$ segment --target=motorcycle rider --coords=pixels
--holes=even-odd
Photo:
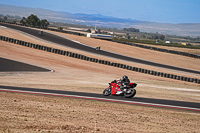
[[[38,35],[39,33],[39,35],[43,35],[43,31],[41,31],[43,30],[39,31]]]
[[[123,96],[127,98],[131,98],[132,97],[136,94],[136,90],[134,88],[138,85],[135,83],[130,83],[130,81],[128,77],[129,76],[124,75],[122,78],[121,80],[121,78],[116,80],[113,80],[110,84],[109,82],[109,87],[104,90],[103,93],[104,96],[115,95],[119,96]]]
[[[123,91],[126,91],[128,84],[129,86],[130,81],[128,77],[129,76],[124,75],[121,80],[121,85],[120,89]]]
[[[96,50],[100,50],[101,47],[99,46],[94,49]]]
[[[114,83],[121,84],[120,89],[122,94],[122,91],[126,91],[128,84],[129,86],[130,81],[128,77],[129,76],[124,75],[122,78],[112,81],[112,83]]]

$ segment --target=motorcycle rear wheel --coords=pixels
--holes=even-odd
[[[135,97],[136,91],[134,88],[131,88],[130,91],[130,93],[126,93],[128,92],[127,90],[124,94],[124,97],[128,98],[132,98],[134,95]]]
[[[110,89],[106,88],[103,92],[104,97],[105,96],[109,96],[111,93],[111,89],[109,88]]]

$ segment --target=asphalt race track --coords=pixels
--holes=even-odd
[[[102,55],[119,59],[135,62],[148,65],[159,67],[176,70],[186,72],[198,74],[200,74],[200,71],[192,70],[178,67],[166,65],[148,61],[135,58],[125,56],[113,53],[106,51],[101,51],[103,50],[98,51],[93,48],[83,45],[80,44],[58,36],[45,32],[44,33],[42,36],[38,34],[39,32],[39,30],[32,29],[20,26],[8,24],[2,23],[0,23],[0,25],[15,29],[19,30],[37,37],[51,42],[59,44],[73,48],[89,52],[97,54]]]
[[[5,92],[23,93],[30,94],[46,95],[51,96],[68,97],[73,98],[77,98],[95,100],[99,100],[101,101],[112,102],[130,104],[144,106],[167,108],[183,110],[197,111],[200,112],[200,103],[191,102],[179,101],[168,100],[160,99],[155,99],[138,97],[130,98],[125,98],[122,96],[104,96],[101,94],[88,93],[80,92],[76,92],[57,90],[40,89],[34,88],[26,88],[20,87],[6,86],[0,85],[0,91]],[[97,51],[93,48],[82,45],[66,39],[52,34],[48,33],[45,32],[43,36],[38,35],[38,30],[33,30],[28,28],[16,26],[15,25],[1,24],[0,22],[0,25],[2,25],[15,29],[20,30],[27,33],[49,41],[70,47],[90,52],[98,54],[106,55],[107,56],[125,60],[151,65],[171,69],[187,72],[196,73],[196,74],[200,74],[200,72],[192,70],[181,68],[165,65],[151,62],[125,56],[112,53],[104,51]],[[50,70],[27,64],[2,58],[0,58],[0,72],[13,71],[50,71]]]
[[[64,97],[84,99],[95,100],[110,102],[122,103],[135,105],[146,106],[156,107],[165,108],[177,109],[184,110],[196,111],[200,112],[200,103],[189,102],[181,101],[176,101],[160,99],[154,99],[138,97],[129,98],[125,98],[122,96],[103,96],[103,94],[86,93],[82,92],[76,92],[57,90],[40,89],[32,88],[15,87],[11,86],[4,86],[0,85],[0,91],[7,92],[21,93],[34,94],[40,95],[55,96]]]
[[[51,70],[35,66],[28,64],[27,64],[20,62],[16,61],[3,58],[0,57],[0,72],[6,72],[21,71],[36,72],[47,72],[51,71]]]

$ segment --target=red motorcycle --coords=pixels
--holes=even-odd
[[[115,95],[119,96],[120,95],[124,95],[124,97],[128,98],[132,98],[134,95],[135,97],[136,91],[134,88],[138,85],[135,83],[129,83],[129,85],[125,88],[127,89],[121,89],[120,86],[121,88],[121,83],[116,81],[117,80],[113,81],[110,83],[109,82],[109,87],[104,90],[103,93],[104,96]]]

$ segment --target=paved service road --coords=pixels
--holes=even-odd
[[[153,66],[159,67],[176,70],[186,72],[198,74],[200,74],[200,71],[192,70],[189,69],[172,66],[157,63],[148,61],[135,58],[125,56],[113,53],[106,51],[101,51],[103,50],[98,51],[93,48],[83,45],[80,44],[58,36],[46,32],[45,31],[43,36],[41,36],[37,33],[39,33],[39,30],[32,29],[20,26],[8,24],[2,23],[0,23],[0,25],[15,29],[19,30],[32,35],[48,41],[49,41],[66,46],[77,49],[82,50],[93,53],[103,55],[110,57],[116,58],[129,61],[140,63]]]
[[[46,95],[64,97],[77,98],[86,99],[103,101],[112,102],[129,104],[145,106],[159,107],[164,108],[168,108],[186,110],[196,111],[200,112],[200,103],[189,102],[181,101],[166,100],[162,99],[143,98],[141,97],[125,98],[122,96],[103,96],[103,94],[99,94],[80,92],[76,92],[57,90],[40,89],[34,88],[28,88],[20,87],[6,86],[0,85],[0,91],[8,92],[23,93],[31,94]]]
[[[27,64],[20,62],[16,61],[3,58],[0,57],[0,72],[5,72],[18,71],[22,71],[37,72],[47,72],[52,71],[44,68],[43,68],[35,66],[28,64]]]

